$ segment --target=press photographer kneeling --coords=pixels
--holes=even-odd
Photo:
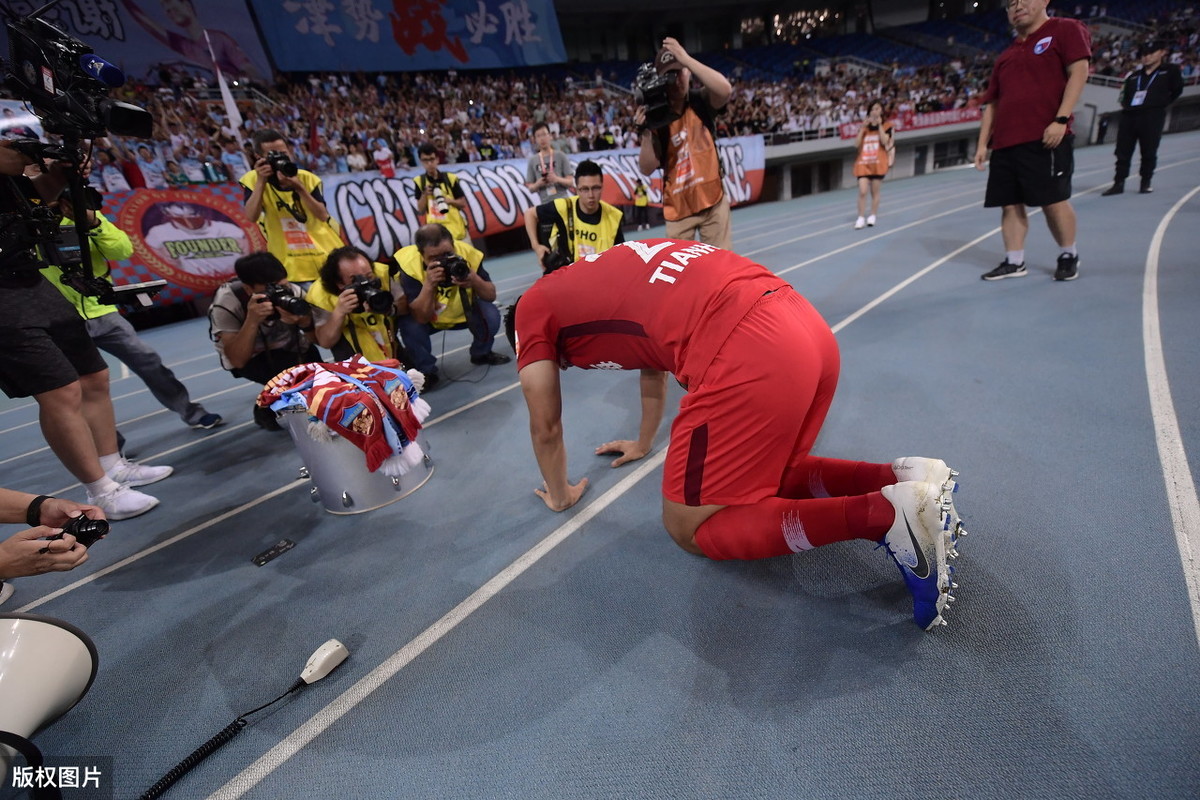
[[[455,240],[444,226],[435,223],[423,226],[416,231],[413,244],[396,251],[395,258],[401,270],[401,281],[409,313],[399,317],[397,321],[405,345],[412,358],[414,367],[425,375],[425,392],[432,390],[439,382],[437,362],[432,352],[431,334],[436,331],[470,329],[473,339],[469,350],[472,364],[495,365],[509,363],[510,357],[491,351],[500,325],[500,314],[494,303],[498,292],[482,264],[484,254],[469,243]]]
[[[319,280],[309,288],[307,299],[314,309],[317,344],[331,350],[335,361],[344,360],[357,353],[372,362],[398,358],[394,314],[405,309],[404,296],[396,297],[391,291],[391,277],[387,265],[372,262],[363,250],[345,245],[331,252],[319,271]]]
[[[316,337],[311,310],[299,287],[287,281],[285,268],[277,257],[265,251],[242,256],[235,263],[236,279],[219,286],[209,311],[210,333],[225,369],[237,376],[263,385],[284,369],[300,364],[321,361],[320,354],[314,344]],[[272,412],[253,405],[255,423],[269,430],[281,430]]]

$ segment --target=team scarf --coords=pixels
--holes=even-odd
[[[419,395],[424,376],[401,370],[399,361],[369,362],[357,354],[343,362],[301,364],[285,370],[268,382],[256,401],[258,405],[277,411],[303,409],[309,414],[308,434],[316,441],[330,441],[336,437],[344,438],[364,452],[368,470],[395,477],[403,475],[423,460],[424,452],[416,439],[431,408]]]

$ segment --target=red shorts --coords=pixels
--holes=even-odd
[[[686,505],[746,505],[777,494],[785,470],[807,457],[816,439],[835,392],[840,363],[836,339],[820,314],[796,291],[785,289],[763,296],[726,339],[698,386],[689,387],[672,427],[669,449],[664,468],[663,494],[666,499]]]

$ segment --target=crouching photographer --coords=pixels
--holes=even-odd
[[[319,280],[309,288],[307,299],[314,308],[317,344],[331,350],[335,360],[344,360],[358,353],[371,362],[399,358],[395,332],[395,314],[404,309],[404,298],[393,295],[388,265],[372,262],[365,252],[353,246],[342,246],[331,252],[319,271]]]
[[[438,366],[432,351],[431,335],[436,331],[469,329],[474,337],[469,350],[472,364],[495,365],[509,363],[510,357],[491,351],[500,325],[500,314],[495,305],[496,289],[482,265],[483,254],[469,243],[454,240],[450,232],[441,224],[429,224],[418,229],[414,237],[414,244],[400,249],[394,256],[401,270],[400,278],[409,313],[398,318],[398,326],[415,368],[426,376],[425,391],[431,391],[439,382]]]
[[[288,282],[286,269],[277,257],[268,252],[258,252],[241,257],[235,263],[236,280],[228,282],[218,288],[209,311],[210,332],[224,368],[236,376],[263,385],[284,369],[300,364],[321,361],[320,354],[315,345],[316,338],[312,312],[299,287]],[[254,406],[254,419],[259,426],[271,430],[281,430],[271,411]]]

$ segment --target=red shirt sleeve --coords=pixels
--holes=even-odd
[[[1071,24],[1063,26],[1064,30],[1059,34],[1062,38],[1062,45],[1061,50],[1064,67],[1080,60],[1090,60],[1091,54],[1090,33],[1085,25],[1075,20],[1063,20]]]
[[[559,363],[558,344],[559,324],[550,307],[545,293],[533,287],[520,298],[516,314],[517,370],[537,361],[549,360]]]

